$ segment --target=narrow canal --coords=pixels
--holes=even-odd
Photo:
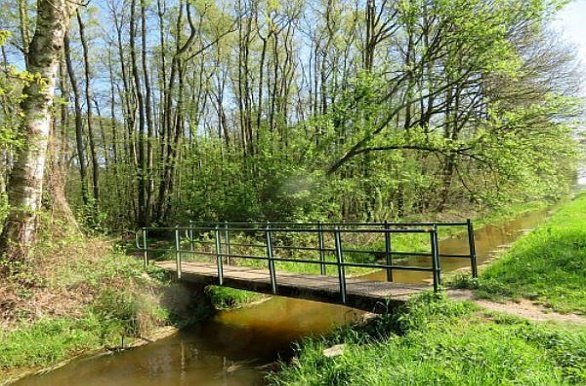
[[[45,386],[78,385],[196,385],[200,386],[217,385],[244,386],[263,385],[266,366],[278,359],[290,355],[294,343],[304,336],[324,333],[336,326],[351,322],[361,316],[363,312],[345,307],[279,297],[274,297],[264,302],[241,310],[221,312],[208,322],[170,337],[139,348],[115,354],[78,360],[49,373],[23,379],[16,385],[41,385]],[[487,226],[476,231],[477,250],[480,264],[491,258],[500,249],[511,243],[525,232],[533,228],[547,217],[547,209],[524,214],[505,224],[498,226]],[[463,237],[441,240],[441,252],[449,254],[467,253],[467,240]],[[394,273],[394,280],[402,282],[420,282],[429,278],[423,272],[399,271]],[[441,263],[443,272],[452,271],[469,265],[469,260],[443,258]],[[429,265],[429,261],[419,258],[407,260],[408,265]],[[382,271],[369,276],[383,281],[386,273]]]

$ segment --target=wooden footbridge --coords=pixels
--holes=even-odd
[[[136,233],[136,248],[142,253],[145,265],[152,263],[165,270],[181,281],[209,285],[217,285],[269,294],[340,304],[369,311],[386,309],[387,306],[404,302],[412,295],[432,288],[437,292],[441,283],[441,257],[461,258],[470,260],[473,277],[478,276],[472,221],[441,223],[238,223],[197,224],[191,223],[185,227],[144,227]],[[461,227],[467,232],[468,254],[442,254],[437,230],[443,227]],[[394,282],[393,271],[415,271],[429,276],[431,283],[410,284]],[[395,244],[407,245],[410,240],[420,246],[426,244],[426,248],[412,251],[396,250]],[[363,273],[381,270],[386,271],[383,282]],[[409,258],[417,258],[417,264],[409,264]],[[401,236],[409,239],[397,242]]]

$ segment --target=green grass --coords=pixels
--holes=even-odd
[[[220,310],[240,308],[244,306],[264,299],[266,295],[261,294],[249,291],[233,289],[228,287],[214,286],[208,286],[205,290],[206,294],[209,298],[215,308]]]
[[[429,293],[409,302],[407,306],[392,315],[380,317],[366,327],[344,328],[327,337],[307,340],[301,344],[295,360],[280,371],[269,376],[270,383],[274,385],[506,385],[554,385],[586,383],[586,330],[565,330],[543,325],[535,325],[519,319],[495,315],[488,316],[479,312],[470,303],[455,303]],[[341,356],[328,358],[323,355],[323,349],[343,342],[347,345]]]
[[[148,277],[143,276],[142,266],[133,259],[117,253],[112,253],[97,261],[82,258],[54,268],[53,275],[44,279],[50,291],[64,291],[83,292],[87,300],[80,302],[79,307],[71,310],[72,315],[51,317],[33,318],[26,312],[21,312],[22,320],[16,321],[11,331],[0,331],[0,371],[5,371],[13,368],[46,366],[87,350],[108,346],[120,346],[123,337],[134,337],[147,332],[153,327],[169,323],[171,315],[159,304],[154,292],[158,284]],[[58,309],[64,305],[54,304],[55,308]]]
[[[563,204],[555,214],[544,224],[514,244],[512,248],[482,271],[480,279],[471,285],[480,297],[505,298],[514,298],[523,297],[540,302],[560,312],[578,312],[586,315],[586,195],[582,194],[572,201]]]
[[[26,327],[9,332],[0,332],[0,370],[22,367],[46,366],[87,350],[105,346],[111,346],[120,345],[122,333],[118,325],[104,322],[99,316],[90,313],[79,319],[70,318],[42,319]]]

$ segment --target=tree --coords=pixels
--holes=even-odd
[[[61,118],[53,120],[65,153],[61,156],[68,200],[79,215],[96,205],[98,222],[84,222],[93,229],[119,230],[152,224],[171,224],[194,218],[238,220],[336,219],[359,220],[383,219],[470,206],[476,209],[526,198],[537,199],[557,194],[571,164],[573,144],[565,128],[578,111],[570,97],[576,95],[572,53],[548,38],[547,24],[565,0],[412,0],[291,0],[284,2],[269,0],[104,0],[92,3],[79,16],[79,28],[70,33],[70,50],[63,59],[60,96],[71,103],[61,105]],[[29,0],[0,0],[0,9],[7,10],[5,25],[13,34],[1,52],[5,67],[19,52],[30,52]],[[18,102],[0,96],[0,126],[4,117],[18,118]],[[5,145],[0,164],[6,177],[14,164],[15,147]]]
[[[51,115],[59,62],[65,35],[74,3],[66,0],[38,0],[36,28],[28,49],[26,64],[27,72],[35,78],[25,86],[23,92],[25,96],[20,106],[24,119],[20,130],[24,141],[23,145],[17,149],[15,163],[9,178],[8,195],[10,210],[0,236],[0,251],[5,261],[21,261],[25,259],[36,237],[38,211],[41,205],[44,175],[50,129]]]

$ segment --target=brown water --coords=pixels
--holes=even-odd
[[[48,386],[77,385],[193,385],[203,386],[214,385],[263,385],[265,370],[261,367],[290,354],[292,345],[302,337],[325,333],[334,327],[354,321],[364,313],[347,307],[280,297],[273,297],[267,301],[248,308],[232,311],[221,312],[208,322],[189,330],[145,346],[115,354],[79,360],[46,374],[23,379],[16,385],[39,385]],[[500,249],[511,243],[523,233],[533,228],[547,217],[547,210],[526,213],[501,226],[486,226],[476,231],[476,241],[479,265],[489,259]],[[440,241],[440,252],[452,254],[468,254],[467,238],[454,237]],[[403,271],[394,271],[394,280],[402,282],[420,282],[431,278],[427,273]],[[447,272],[469,266],[469,259],[441,258],[442,271]],[[406,259],[403,264],[429,266],[429,258]],[[384,280],[386,274],[381,271],[368,276],[374,279]]]

